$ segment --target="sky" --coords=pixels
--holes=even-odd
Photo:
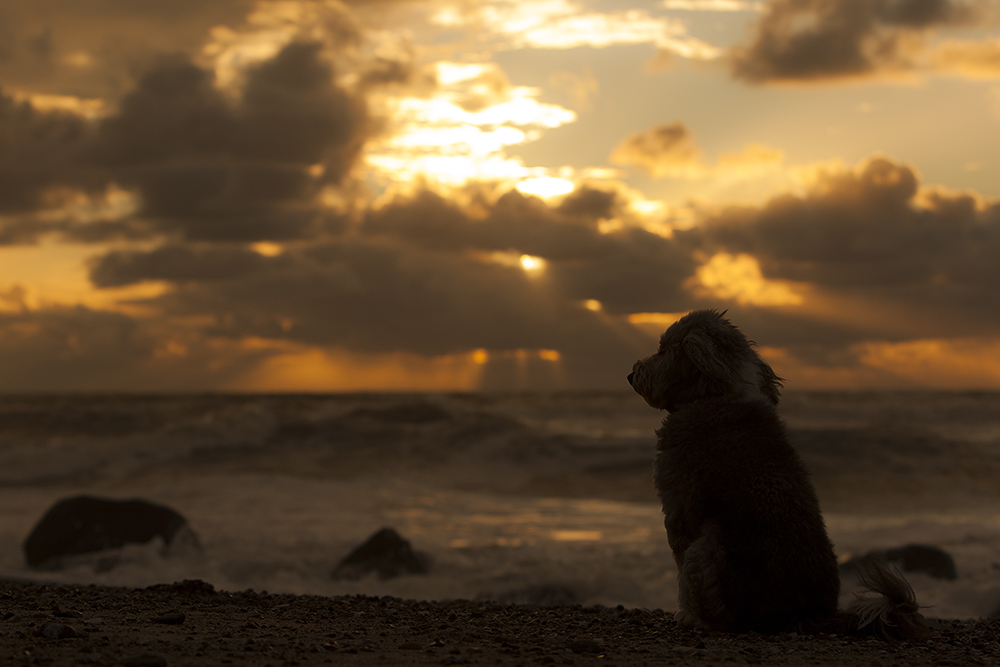
[[[792,390],[1000,389],[1000,0],[172,0],[5,0],[0,6],[0,392],[625,390],[633,360],[654,352],[661,331],[693,308],[725,309]]]

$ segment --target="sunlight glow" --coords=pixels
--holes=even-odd
[[[686,314],[684,313],[655,313],[648,312],[644,313],[636,313],[630,314],[627,318],[627,322],[654,340],[658,339],[664,331]]]
[[[435,63],[436,78],[439,84],[445,86],[450,86],[460,82],[478,78],[490,72],[493,68],[491,64],[483,63],[458,63],[445,61]]]
[[[408,97],[400,100],[394,110],[412,123],[453,125],[464,124],[481,127],[509,123],[515,125],[536,125],[553,128],[576,120],[576,113],[558,105],[538,102],[535,98],[541,94],[540,88],[518,86],[510,89],[504,100],[476,111],[468,111],[452,100],[442,97],[427,99]]]
[[[746,11],[761,12],[763,3],[759,2],[748,2],[744,0],[663,0],[662,5],[665,9],[675,10],[698,11],[722,11],[727,12]]]
[[[278,256],[284,252],[284,248],[279,244],[266,241],[260,241],[252,244],[250,247],[253,251],[263,256],[270,257]]]
[[[652,324],[661,327],[666,328],[678,321],[686,313],[654,313],[648,312],[646,313],[633,313],[628,316],[628,322],[635,325]]]
[[[567,194],[573,191],[575,187],[571,181],[560,178],[543,176],[524,180],[517,184],[516,189],[522,193],[537,196],[543,198],[551,198]]]
[[[977,339],[926,339],[894,343],[868,342],[855,346],[852,350],[866,366],[891,372],[894,376],[904,378],[917,387],[1000,389],[1000,341]]]
[[[606,13],[586,11],[578,4],[564,0],[494,1],[464,15],[454,11],[438,13],[434,19],[438,24],[453,27],[475,25],[485,32],[493,32],[499,37],[508,39],[507,48],[567,49],[587,46],[595,48],[604,48],[609,46],[648,43],[686,58],[699,59],[713,59],[721,56],[721,50],[688,35],[684,23],[675,19],[651,16],[648,12],[641,10]]]
[[[108,309],[135,314],[148,311],[150,307],[143,304],[143,300],[152,299],[169,291],[167,283],[153,281],[113,288],[94,288],[88,274],[88,260],[100,252],[106,252],[114,246],[107,244],[91,245],[58,243],[53,240],[45,240],[33,246],[0,245],[0,312],[21,312],[57,306],[82,306],[98,310]]]
[[[257,367],[222,388],[231,391],[372,391],[383,390],[387,387],[405,391],[471,391],[478,388],[483,370],[482,351],[478,350],[467,353],[429,357],[403,352],[379,354],[364,354],[353,351],[319,348],[282,341],[259,339],[245,339],[240,345],[246,349],[257,349],[275,352]]]
[[[595,312],[599,312],[603,310],[603,306],[600,301],[593,299],[588,299],[583,302],[584,308],[591,311]]]
[[[603,539],[603,535],[602,531],[596,530],[554,530],[551,534],[552,539],[556,541],[599,541]]]
[[[762,274],[758,260],[752,256],[745,254],[733,255],[726,253],[718,253],[697,269],[696,275],[688,286],[703,288],[718,298],[733,300],[738,303],[759,306],[799,306],[805,301],[790,282],[767,280]]]
[[[514,182],[531,173],[519,159],[493,155],[485,157],[469,156],[423,155],[409,158],[399,155],[369,155],[367,159],[368,164],[380,174],[392,180],[396,185],[422,183],[429,180],[439,185],[459,187],[473,181],[498,182]]]
[[[520,264],[524,270],[531,272],[541,270],[544,266],[544,260],[541,258],[525,254],[520,256]]]
[[[501,69],[495,63],[475,64],[440,61],[429,66],[440,86],[429,96],[409,96],[373,95],[372,103],[382,118],[391,119],[392,126],[384,139],[369,144],[365,160],[379,178],[395,185],[427,183],[457,188],[473,180],[505,183],[511,187],[528,178],[548,175],[525,167],[520,159],[505,156],[505,148],[537,140],[543,131],[576,121],[576,113],[559,105],[537,101],[542,90],[532,87],[510,85]],[[547,196],[553,185],[549,186],[542,196]]]
[[[107,112],[105,100],[97,98],[82,98],[71,95],[37,94],[25,95],[15,94],[14,98],[19,101],[26,100],[36,109],[43,111],[60,111],[69,112],[91,120],[99,118]]]

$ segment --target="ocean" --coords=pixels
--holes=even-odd
[[[358,594],[441,600],[454,598],[675,609],[676,576],[651,478],[656,429],[664,417],[633,393],[561,393],[553,394],[161,395],[0,396],[0,579],[139,587],[188,579],[203,579],[221,590],[331,595]],[[780,411],[816,485],[829,532],[840,558],[915,543],[939,547],[954,557],[959,578],[945,581],[916,571],[907,575],[928,617],[977,619],[1000,611],[1000,392],[786,393]],[[112,568],[103,559],[80,558],[58,571],[34,571],[25,565],[22,544],[34,525],[56,500],[80,494],[144,499],[173,508],[186,517],[201,546],[164,549],[161,542],[124,547]],[[430,574],[335,581],[329,573],[349,552],[382,527],[392,527],[430,560]]]

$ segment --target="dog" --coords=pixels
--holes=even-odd
[[[669,413],[658,433],[658,452],[654,468],[655,486],[662,504],[666,530],[678,571],[679,595],[676,622],[699,629],[735,632],[831,632],[911,640],[923,639],[929,634],[909,583],[884,563],[869,559],[859,567],[859,581],[869,594],[842,611],[838,611],[840,580],[837,559],[826,531],[815,490],[777,412],[782,381],[754,349],[754,344],[720,312],[700,309],[683,317],[663,333],[657,352],[636,362],[627,380],[650,406]]]

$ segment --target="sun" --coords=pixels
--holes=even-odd
[[[544,260],[541,258],[525,254],[520,256],[520,264],[525,271],[532,272],[541,270],[544,266]]]

